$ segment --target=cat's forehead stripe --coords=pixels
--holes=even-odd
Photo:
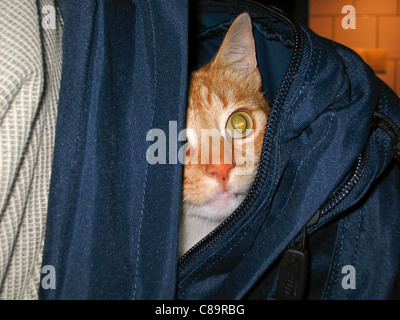
[[[226,106],[227,100],[223,95],[220,95],[215,92],[216,91],[209,88],[209,87],[203,84],[199,89],[201,98],[207,109],[215,111],[216,110],[224,108]]]

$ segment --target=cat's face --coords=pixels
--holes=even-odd
[[[235,21],[229,30],[218,53],[210,63],[192,74],[187,115],[187,136],[189,149],[184,170],[183,195],[183,213],[200,216],[210,220],[221,221],[236,209],[245,198],[254,180],[263,142],[264,133],[267,122],[269,110],[268,104],[261,91],[261,77],[256,66],[254,41],[252,35],[250,17],[241,15]]]

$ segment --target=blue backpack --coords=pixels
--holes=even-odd
[[[53,266],[56,273],[56,289],[40,288],[40,299],[365,299],[390,299],[394,291],[400,252],[400,183],[399,166],[395,158],[400,159],[400,100],[352,50],[315,34],[277,9],[254,1],[204,0],[189,8],[187,1],[81,1],[59,0],[58,4],[64,21],[62,75],[43,264]],[[178,132],[184,128],[189,71],[207,62],[215,53],[234,18],[242,12],[248,12],[252,18],[259,67],[266,96],[272,108],[266,131],[258,173],[249,195],[235,212],[178,260],[177,251],[182,178],[182,163],[150,164],[146,161],[146,151],[151,143],[145,136],[150,129],[159,128],[169,133],[169,139],[176,139],[176,132],[169,132],[169,121],[176,121]],[[177,150],[169,150],[167,159],[176,155]]]

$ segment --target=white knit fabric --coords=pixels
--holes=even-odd
[[[55,132],[58,97],[61,74],[62,50],[62,22],[54,0],[0,0],[0,7],[0,299],[37,299],[41,269],[42,254],[44,239],[48,197]],[[55,21],[51,19],[52,11],[48,9],[55,8]]]

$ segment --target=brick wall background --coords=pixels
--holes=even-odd
[[[309,0],[309,25],[317,34],[343,44],[355,50],[362,48],[386,48],[388,53],[386,72],[376,74],[384,81],[400,96],[400,0]],[[341,23],[346,14],[342,14],[342,8],[346,5],[354,5],[356,12],[356,29],[343,29]]]

